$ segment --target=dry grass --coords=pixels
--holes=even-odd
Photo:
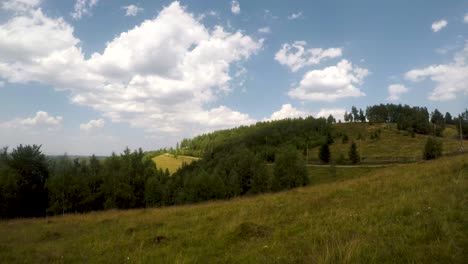
[[[319,184],[286,192],[224,201],[209,202],[197,205],[152,209],[113,211],[39,219],[0,221],[0,263],[226,263],[464,263],[468,257],[466,246],[468,242],[468,155],[427,162],[403,165],[366,172],[362,176],[343,181]]]
[[[169,154],[166,153],[155,157],[152,159],[155,163],[157,167],[162,169],[164,170],[168,169],[171,175],[177,171],[182,165],[184,163],[190,164],[192,162],[196,160],[198,160],[198,158],[187,156],[182,156],[180,155],[176,156]]]

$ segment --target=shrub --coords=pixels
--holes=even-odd
[[[325,163],[329,163],[330,159],[330,152],[328,144],[322,144],[319,150],[319,156],[318,154],[319,159]]]
[[[360,157],[358,152],[356,143],[354,142],[352,142],[348,155],[349,156],[349,160],[354,164],[358,163],[360,161]]]
[[[423,157],[426,160],[435,159],[441,156],[442,154],[442,141],[433,137],[429,137],[427,140],[424,148]]]
[[[345,134],[344,134],[342,139],[342,143],[344,144],[348,143],[349,139],[347,135]]]

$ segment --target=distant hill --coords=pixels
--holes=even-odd
[[[255,152],[262,156],[267,162],[273,162],[277,147],[283,144],[293,144],[301,152],[304,159],[308,159],[309,164],[319,163],[318,153],[320,144],[327,140],[326,134],[330,133],[334,141],[330,146],[332,160],[336,163],[346,163],[350,145],[353,141],[357,143],[359,152],[361,156],[361,163],[389,163],[414,162],[422,159],[422,152],[427,139],[430,135],[419,134],[397,129],[397,123],[373,123],[375,124],[357,122],[329,124],[324,119],[321,124],[311,131],[303,130],[298,133],[294,127],[306,123],[308,119],[287,119],[283,120],[261,123],[251,126],[218,131],[198,136],[192,139],[186,139],[182,141],[179,152],[200,157],[205,153],[215,150],[225,144],[234,144],[231,142],[247,142]],[[450,154],[460,150],[460,142],[455,125],[447,125],[441,138],[443,145],[443,154]],[[183,158],[178,161],[165,157],[159,162],[163,169],[168,168],[172,175],[182,164]],[[468,151],[468,139],[461,142],[465,150]],[[283,127],[293,123],[289,131]],[[277,130],[283,131],[282,135]],[[344,141],[345,136],[348,140]]]

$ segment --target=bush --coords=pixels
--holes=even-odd
[[[324,144],[320,146],[319,153],[318,155],[319,159],[325,163],[329,163],[330,159],[330,152],[328,144]]]
[[[338,157],[335,162],[336,162],[336,164],[342,165],[346,163],[346,159],[345,156],[341,153]]]
[[[423,157],[426,160],[435,159],[441,156],[442,154],[442,141],[433,137],[429,137],[427,140],[424,148]]]
[[[349,156],[349,160],[354,164],[358,163],[360,161],[360,157],[358,152],[356,143],[354,142],[352,142],[348,155]]]
[[[347,135],[345,135],[347,134],[343,135],[342,142],[344,144],[348,143],[349,139]]]
[[[274,191],[278,191],[306,185],[309,181],[306,168],[304,163],[299,157],[295,148],[290,146],[282,149],[278,154],[275,160],[273,175],[273,179],[272,188]]]

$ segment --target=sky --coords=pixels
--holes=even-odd
[[[183,0],[179,1],[33,0],[0,0],[0,146],[14,147],[20,144],[41,144],[44,152],[51,155],[67,153],[71,155],[108,155],[113,151],[119,153],[125,148],[151,150],[174,146],[183,139],[221,129],[253,124],[260,121],[311,116],[318,117],[332,114],[339,120],[352,105],[365,109],[368,105],[392,103],[427,107],[456,115],[468,107],[468,1],[457,0],[445,1],[407,0],[395,1],[338,0],[311,1]]]

